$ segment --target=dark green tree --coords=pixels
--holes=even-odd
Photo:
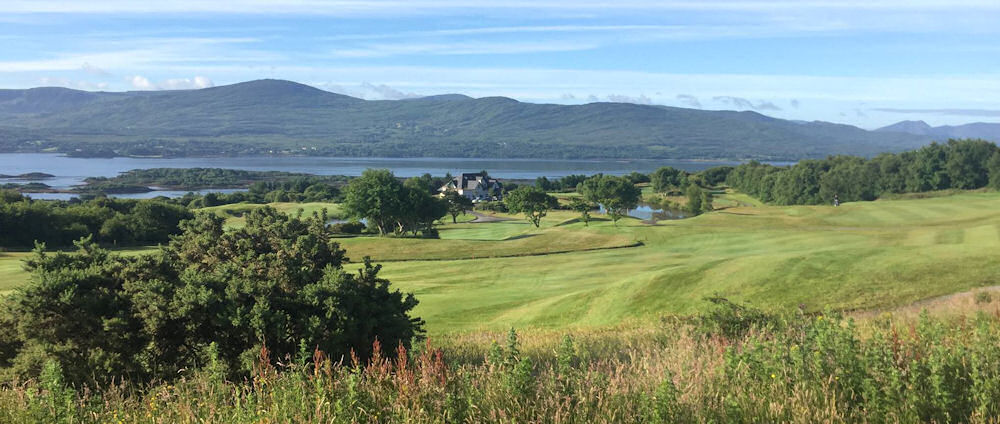
[[[690,184],[686,190],[687,202],[686,209],[689,214],[696,216],[701,214],[706,211],[704,201],[705,199],[704,192],[700,187],[695,184]]]
[[[558,201],[554,196],[549,195],[542,189],[536,186],[522,186],[507,194],[504,201],[508,209],[512,213],[523,213],[528,221],[532,223],[536,228],[540,226],[540,221],[547,213],[550,210],[558,207]]]
[[[633,184],[628,178],[606,175],[598,175],[583,182],[578,188],[584,199],[602,206],[615,225],[619,219],[627,215],[628,210],[636,208],[641,197],[641,190]]]
[[[447,204],[447,212],[453,219],[453,223],[457,223],[457,216],[465,213],[473,208],[473,203],[470,199],[454,190],[450,190],[444,193],[444,199]]]
[[[345,213],[350,217],[368,220],[368,224],[376,229],[380,235],[384,235],[393,229],[398,217],[403,211],[404,206],[403,197],[403,185],[389,170],[366,169],[361,176],[352,180],[345,189],[345,195],[342,207]]]
[[[687,173],[678,169],[670,167],[662,167],[654,171],[650,176],[651,184],[654,190],[661,193],[665,193],[680,189],[687,184]]]
[[[581,197],[574,197],[570,202],[570,208],[580,214],[580,220],[584,222],[585,226],[589,226],[589,222],[591,218],[590,212],[595,209],[595,205],[591,202]]]

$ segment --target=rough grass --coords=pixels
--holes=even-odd
[[[57,366],[47,365],[39,378],[0,385],[0,422],[147,423],[225,422],[232,423],[322,422],[327,423],[698,423],[880,423],[947,422],[996,423],[1000,408],[1000,371],[996,364],[1000,323],[994,315],[978,314],[946,319],[923,317],[898,323],[869,319],[857,325],[834,314],[772,317],[733,336],[717,331],[718,325],[741,325],[738,316],[723,314],[685,322],[672,320],[639,327],[620,326],[571,332],[534,330],[517,334],[490,332],[439,337],[411,350],[384,348],[397,354],[390,358],[379,354],[367,363],[305,351],[300,358],[272,358],[262,349],[253,374],[228,380],[217,366],[183,370],[176,380],[142,387],[125,383],[86,389],[65,384]]]

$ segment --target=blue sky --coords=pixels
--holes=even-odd
[[[711,109],[753,110],[781,118],[840,122],[871,128],[906,119],[922,119],[934,125],[1000,121],[1000,1],[850,0],[836,1],[740,0],[718,1],[676,0],[391,1],[247,0],[213,1],[37,0],[0,0],[0,88],[55,86],[108,91],[197,88],[263,78],[290,79],[331,91],[374,100],[459,92],[475,97],[505,96],[531,102],[576,104],[597,101],[618,101]]]

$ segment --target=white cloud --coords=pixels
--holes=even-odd
[[[157,83],[157,88],[166,90],[189,89],[197,89],[213,87],[214,83],[206,77],[200,76],[196,76],[192,78],[186,78],[168,79],[158,84]]]
[[[197,89],[213,87],[214,83],[208,78],[203,76],[196,76],[192,78],[180,78],[166,79],[156,84],[144,76],[136,75],[129,78],[128,80],[132,88],[139,90],[174,90]]]
[[[156,88],[150,80],[145,77],[139,75],[135,75],[128,79],[132,87],[133,88],[139,90],[152,90]]]

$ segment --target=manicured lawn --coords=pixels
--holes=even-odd
[[[715,293],[768,308],[820,310],[826,307],[852,309],[892,306],[976,287],[998,284],[1000,256],[995,254],[1000,242],[1000,195],[993,193],[970,193],[931,199],[849,203],[837,208],[822,206],[733,208],[686,220],[662,222],[654,227],[624,219],[616,229],[607,222],[593,223],[588,230],[578,223],[554,227],[561,213],[542,221],[550,228],[525,232],[543,235],[552,228],[627,237],[645,243],[642,247],[523,257],[445,261],[418,261],[387,263],[382,274],[403,290],[415,292],[421,303],[416,312],[426,319],[432,334],[518,327],[554,328],[609,325],[622,322],[654,320],[663,315],[692,313],[705,306],[704,297]]]
[[[28,275],[22,270],[22,259],[28,256],[31,253],[19,252],[0,252],[0,297],[27,281]]]
[[[0,296],[8,294],[15,288],[27,282],[30,275],[23,270],[23,260],[31,255],[31,252],[0,252]],[[155,247],[136,247],[134,248],[120,249],[115,251],[125,255],[136,255],[156,249]]]

